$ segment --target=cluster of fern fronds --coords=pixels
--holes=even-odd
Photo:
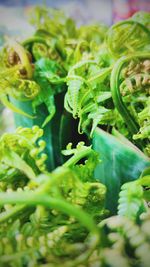
[[[2,102],[14,111],[31,118],[34,114],[28,114],[13,104],[13,98],[22,101],[26,101],[31,100],[33,111],[36,117],[36,110],[43,104],[47,112],[43,121],[43,127],[53,118],[56,111],[56,105],[55,96],[62,92],[64,99],[64,108],[74,116],[72,117],[79,120],[78,129],[79,133],[83,132],[92,137],[95,129],[97,126],[101,127],[110,132],[114,126],[149,156],[149,132],[150,125],[149,106],[150,78],[149,71],[150,31],[148,22],[150,18],[148,13],[144,12],[139,12],[129,19],[113,25],[109,28],[104,25],[90,25],[77,27],[76,23],[72,19],[65,16],[61,11],[49,9],[44,7],[36,7],[31,18],[31,22],[35,28],[35,34],[21,43],[10,41],[1,52],[0,77],[0,97]]]
[[[90,147],[86,146],[81,142],[74,149],[70,143],[63,153],[70,158],[63,165],[55,169],[52,173],[48,172],[46,165],[46,155],[43,151],[45,146],[44,141],[38,139],[43,135],[43,131],[36,126],[31,129],[19,127],[14,134],[4,134],[0,140],[1,153],[0,162],[1,169],[0,180],[0,266],[17,267],[31,266],[35,267],[60,266],[113,266],[140,266],[147,267],[149,262],[149,237],[148,226],[150,218],[148,208],[150,178],[148,169],[144,172],[138,180],[123,185],[119,198],[118,215],[109,218],[109,211],[105,209],[105,199],[106,187],[94,179],[94,170],[98,160],[97,153]]]
[[[35,28],[35,34],[21,43],[10,40],[0,52],[0,99],[2,103],[20,115],[19,126],[14,133],[5,133],[0,139],[0,267],[109,267],[148,267],[150,260],[150,237],[148,226],[150,222],[149,206],[150,196],[150,168],[142,170],[150,165],[148,157],[130,143],[124,136],[137,145],[145,154],[150,155],[150,117],[149,108],[150,100],[149,96],[150,90],[150,34],[149,23],[150,15],[145,12],[138,13],[129,19],[118,23],[109,28],[104,25],[90,25],[77,27],[74,21],[57,10],[42,7],[36,8],[31,21]],[[97,130],[96,143],[91,146],[86,146],[84,142],[79,142],[74,139],[64,150],[69,138],[73,136],[76,126],[74,119],[77,119],[78,133],[85,133],[83,138],[89,145]],[[103,172],[95,178],[95,168],[100,162],[98,153],[101,148],[103,155]],[[118,204],[118,213],[111,217],[111,207],[117,199],[121,187]],[[119,140],[104,132],[105,139],[101,137],[101,130],[96,127],[100,127],[110,133],[115,133]],[[66,160],[61,160],[60,149],[63,155]],[[32,128],[22,128],[23,124]],[[108,172],[112,165],[112,173]],[[135,177],[137,172],[141,177]],[[99,182],[104,181],[107,186]],[[47,136],[42,137],[45,131]]]

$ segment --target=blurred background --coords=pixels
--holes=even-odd
[[[132,15],[136,12],[141,10],[145,11],[150,12],[150,0],[50,0],[44,1],[36,0],[0,0],[0,47],[2,47],[6,36],[16,36],[22,38],[31,35],[33,30],[31,26],[28,22],[29,13],[32,9],[34,5],[38,5],[45,4],[53,8],[58,8],[64,10],[65,14],[75,19],[78,25],[92,23],[97,22],[101,22],[110,25],[120,20],[126,19]],[[4,108],[0,102],[0,135],[5,131],[11,131],[14,127],[12,112]]]

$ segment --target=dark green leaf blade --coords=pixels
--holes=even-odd
[[[96,150],[99,154],[101,161],[97,166],[95,170],[95,178],[107,186],[107,190],[106,207],[110,210],[112,214],[115,214],[117,210],[118,195],[120,190],[121,185],[127,182],[138,179],[143,170],[150,165],[150,160],[140,151],[132,144],[130,146],[130,142],[124,142],[124,137],[122,140],[115,137],[96,127],[92,141],[94,150]]]

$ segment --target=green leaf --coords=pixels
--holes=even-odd
[[[49,114],[43,121],[43,127],[52,119],[55,113],[56,109],[55,105],[54,96],[55,95],[63,91],[64,89],[64,81],[62,78],[63,74],[64,76],[64,72],[63,70],[57,62],[49,59],[43,58],[39,60],[35,63],[34,80],[40,85],[41,89],[39,95],[35,98],[33,102],[33,106],[34,110],[40,105],[44,103],[46,106],[49,113]]]
[[[101,163],[98,164],[95,170],[95,178],[101,182],[106,185],[107,189],[106,206],[111,212],[113,214],[115,214],[117,210],[118,195],[121,187],[124,183],[138,179],[140,175],[144,169],[150,166],[150,160],[139,150],[124,137],[121,139],[109,134],[102,130],[96,127],[92,141],[93,145],[93,149],[98,152],[101,160]]]

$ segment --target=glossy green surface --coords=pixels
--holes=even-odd
[[[123,137],[123,138],[113,136],[98,128],[96,128],[92,141],[94,150],[98,151],[101,162],[97,166],[95,172],[95,178],[107,186],[107,190],[106,207],[110,210],[112,214],[116,214],[118,199],[118,195],[122,184],[130,181],[138,179],[143,170],[150,165],[150,160],[139,150],[136,147]]]

